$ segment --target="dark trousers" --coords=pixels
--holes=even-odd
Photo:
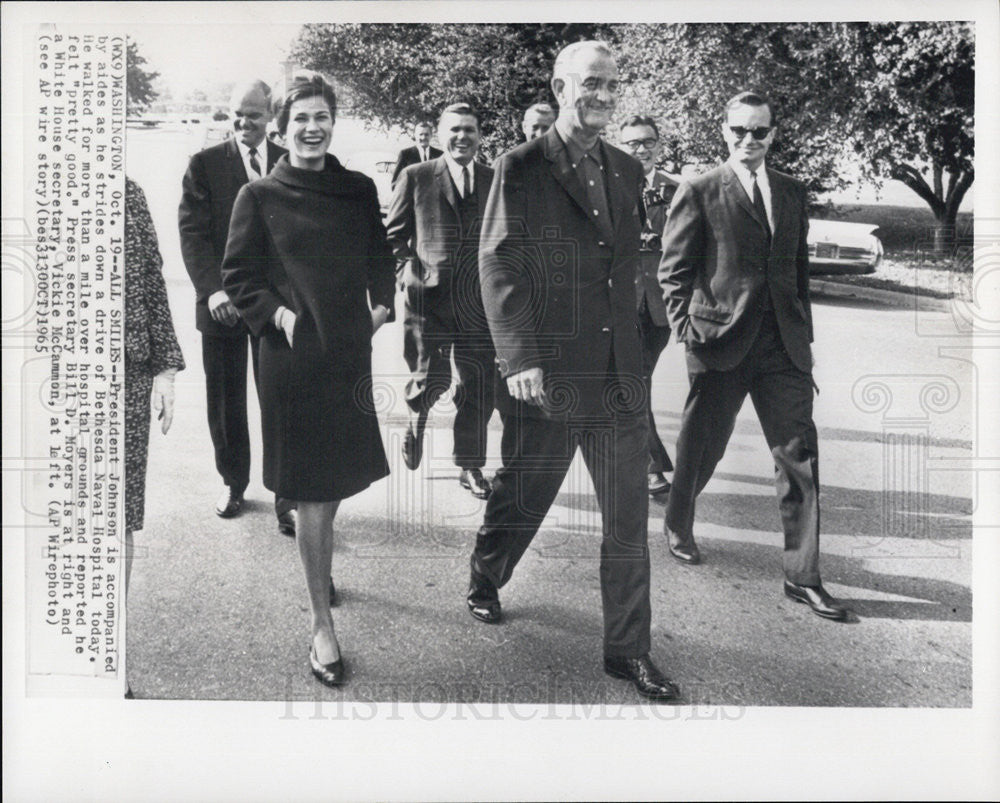
[[[454,443],[453,457],[455,464],[464,469],[481,468],[485,465],[488,424],[494,408],[495,351],[483,315],[463,304],[457,311],[449,287],[422,288],[408,285],[405,300],[404,333],[404,356],[411,374],[406,386],[406,402],[413,412],[426,414],[452,383],[451,359],[455,363],[457,374],[455,398]]]
[[[247,410],[247,362],[248,346],[251,357],[255,387],[258,382],[258,340],[247,333],[236,337],[202,334],[203,365],[206,379],[208,425],[214,448],[216,467],[225,484],[241,495],[249,484],[250,468],[250,446]],[[278,515],[295,507],[294,503],[275,496],[275,510]]]
[[[556,421],[522,413],[510,413],[503,416],[502,467],[497,471],[471,561],[472,567],[500,588],[508,581],[554,501],[579,445],[592,480],[602,514],[603,535],[600,553],[600,572],[604,626],[604,654],[611,656],[640,657],[650,649],[650,572],[647,548],[648,496],[643,469],[646,463],[646,419],[642,414],[577,422]]]
[[[787,580],[804,585],[819,584],[819,492],[817,432],[812,417],[814,387],[811,374],[794,366],[783,347],[773,314],[768,314],[747,356],[737,367],[726,371],[689,372],[690,387],[676,448],[677,461],[665,517],[666,526],[683,536],[692,535],[696,498],[706,485],[723,456],[744,399],[749,393],[775,462],[776,486],[785,539],[783,563]]]
[[[649,430],[648,443],[649,460],[648,473],[669,472],[673,470],[673,465],[665,448],[658,434],[652,407],[652,375],[660,355],[668,343],[671,330],[668,326],[657,326],[652,320],[644,301],[638,314],[642,349],[643,371],[646,388],[648,426]]]

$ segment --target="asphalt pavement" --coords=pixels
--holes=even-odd
[[[180,259],[175,220],[181,177],[192,139],[144,132],[129,141],[129,171],[147,193],[160,240],[173,316],[188,368],[177,377],[177,410],[170,434],[151,433],[145,530],[139,534],[128,610],[127,661],[129,682],[137,698],[224,700],[632,704],[640,700],[629,685],[602,674],[599,578],[600,517],[583,460],[576,459],[548,519],[501,596],[506,620],[495,627],[472,620],[465,607],[468,559],[484,504],[460,488],[450,456],[453,408],[446,397],[432,413],[423,463],[415,473],[404,468],[399,450],[405,425],[402,325],[388,324],[374,341],[376,398],[392,475],[342,504],[335,525],[334,575],[341,600],[334,613],[349,680],[339,691],[320,686],[308,672],[309,613],[295,541],[277,532],[269,495],[260,482],[259,412],[250,402],[254,464],[245,512],[236,519],[220,520],[212,508],[221,489],[208,433],[193,292]],[[773,466],[751,404],[745,404],[726,455],[699,502],[695,532],[705,561],[695,568],[671,560],[661,534],[663,503],[653,500],[649,515],[654,660],[682,687],[684,703],[720,706],[971,706],[972,697],[971,517],[976,489],[970,469],[976,406],[969,342],[946,309],[909,309],[876,299],[814,299],[815,346],[822,510],[821,569],[826,587],[855,611],[846,625],[823,620],[782,595],[780,524],[773,482]],[[655,370],[653,396],[659,432],[672,456],[687,384],[681,347],[671,343]],[[490,426],[488,477],[499,464],[499,420]]]

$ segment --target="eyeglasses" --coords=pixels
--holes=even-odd
[[[637,151],[641,145],[647,150],[652,150],[657,144],[658,140],[654,138],[649,138],[647,139],[639,139],[628,141],[623,143],[626,147],[633,151]]]
[[[748,128],[740,126],[729,126],[729,129],[738,141],[743,139],[749,132],[755,140],[761,140],[765,139],[773,128],[769,126],[763,126],[752,128]]]

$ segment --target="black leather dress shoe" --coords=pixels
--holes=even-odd
[[[314,646],[311,646],[309,655],[312,674],[322,683],[327,686],[334,687],[343,684],[345,672],[344,664],[341,657],[336,661],[325,665],[320,663],[316,655]]]
[[[239,514],[244,504],[244,498],[242,492],[236,493],[227,485],[216,503],[216,512],[219,517],[226,518],[232,518]]]
[[[669,493],[671,485],[662,472],[652,472],[648,474],[648,493],[652,496],[657,496]]]
[[[473,496],[482,499],[488,498],[492,490],[490,483],[484,478],[480,468],[472,468],[470,469],[462,469],[459,478],[460,486],[471,492]]]
[[[422,443],[426,419],[424,416],[411,417],[404,438],[402,449],[404,463],[408,469],[414,470],[419,467],[422,457],[423,447]]]
[[[661,673],[653,663],[648,654],[637,658],[628,658],[605,656],[604,661],[604,672],[613,677],[630,680],[640,694],[650,699],[660,701],[668,701],[677,699],[680,694],[678,687]]]
[[[664,532],[668,541],[668,548],[671,555],[678,561],[688,565],[695,565],[701,563],[701,557],[700,552],[692,536],[684,538],[664,524]]]
[[[330,607],[335,607],[338,603],[337,592],[332,578],[331,576],[329,586],[329,603]]]
[[[467,597],[467,605],[472,616],[478,620],[489,624],[500,623],[502,615],[498,592],[492,581],[473,570],[470,577],[470,585]]]
[[[846,620],[848,612],[847,608],[836,602],[821,585],[811,586],[796,585],[785,579],[784,590],[785,595],[794,600],[809,605],[813,612],[824,618],[839,621]]]
[[[277,516],[278,529],[280,533],[290,537],[294,537],[296,533],[297,521],[297,511],[293,509],[283,512]]]

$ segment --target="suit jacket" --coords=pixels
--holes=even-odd
[[[805,184],[768,168],[775,228],[769,244],[767,221],[761,219],[731,166],[725,164],[681,185],[674,198],[663,236],[663,253],[659,273],[670,322],[679,341],[686,342],[690,366],[695,370],[727,370],[736,366],[746,355],[759,330],[770,295],[784,347],[794,364],[803,371],[811,371],[812,323],[808,289],[807,209]]]
[[[196,328],[205,334],[237,337],[245,335],[246,329],[242,322],[230,327],[212,320],[206,301],[212,294],[223,289],[221,266],[225,251],[233,205],[240,188],[248,182],[245,167],[234,139],[230,139],[193,155],[182,183],[182,196],[179,209],[179,226],[182,256],[196,291]],[[268,171],[286,150],[266,140]]]
[[[415,145],[410,147],[402,149],[398,155],[392,178],[392,186],[395,186],[399,176],[406,167],[412,165],[421,163],[419,147]],[[429,145],[429,150],[430,158],[426,161],[432,161],[442,155],[442,150]]]
[[[658,278],[658,269],[662,252],[660,243],[670,204],[678,184],[665,173],[659,170],[654,170],[652,188],[642,190],[647,219],[641,235],[643,244],[641,249],[639,269],[636,279],[636,297],[638,309],[641,310],[644,302],[653,324],[660,327],[669,327],[662,291]]]
[[[638,160],[601,141],[612,218],[610,240],[593,218],[582,182],[570,163],[562,140],[554,126],[545,135],[514,148],[500,158],[485,214],[479,257],[480,279],[485,309],[503,378],[531,367],[541,367],[550,404],[546,410],[522,404],[522,413],[558,417],[608,415],[609,407],[630,413],[643,410],[645,397],[634,290],[643,218],[640,190],[644,172]],[[616,375],[625,386],[625,404],[605,397],[608,368],[613,357]],[[505,389],[498,397],[498,406],[512,401]]]
[[[450,175],[445,157],[440,156],[435,159],[417,164],[404,171],[395,188],[386,219],[386,226],[389,242],[400,265],[400,277],[408,287],[425,287],[448,286],[462,268],[471,269],[473,275],[462,279],[475,279],[479,232],[494,174],[492,169],[480,163],[473,163],[476,196],[478,204],[478,221],[471,231],[462,231],[459,215],[460,199]],[[475,221],[463,221],[467,228]]]

